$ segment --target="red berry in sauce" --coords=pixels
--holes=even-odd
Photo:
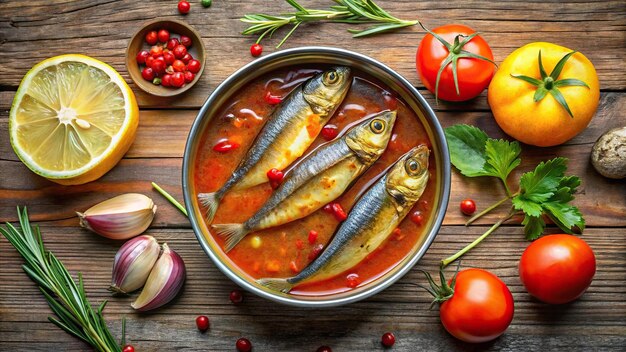
[[[187,54],[187,50],[185,46],[180,44],[172,49],[173,53],[177,59],[181,59]]]
[[[332,206],[333,203],[328,203],[330,204],[327,204],[321,209],[325,212],[330,214],[334,214],[334,212]]]
[[[184,55],[181,59],[181,61],[186,65],[194,58],[188,53]]]
[[[182,72],[176,72],[172,74],[171,83],[172,86],[175,87],[179,88],[183,86],[185,82],[184,76]]]
[[[178,11],[182,14],[187,14],[190,10],[190,3],[187,1],[179,1],[178,6]]]
[[[323,138],[329,141],[337,137],[337,136],[339,132],[337,126],[330,124],[326,124],[322,129],[321,133]]]
[[[332,206],[333,214],[338,221],[343,221],[347,219],[347,214],[339,203],[333,203]]]
[[[239,144],[237,143],[232,142],[228,139],[224,139],[215,144],[213,148],[214,151],[222,153],[226,153],[230,151],[239,147]]]
[[[150,31],[146,34],[145,39],[146,43],[147,43],[150,45],[154,45],[158,42],[158,38],[157,31]]]
[[[135,352],[135,350],[133,346],[131,345],[125,345],[122,350],[122,352]]]
[[[166,29],[162,29],[157,32],[158,41],[162,43],[166,43],[169,40],[170,34]]]
[[[279,96],[272,95],[270,91],[267,91],[264,98],[267,103],[271,105],[275,105],[280,103],[282,102],[282,98]]]
[[[242,303],[243,301],[243,295],[241,291],[237,289],[234,290],[230,292],[229,298],[232,303],[236,305]]]
[[[176,38],[172,38],[170,39],[169,39],[166,46],[168,50],[173,50],[176,46],[180,44],[178,39]]]
[[[386,347],[392,347],[395,343],[395,337],[393,333],[389,332],[383,334],[381,339],[381,343]]]
[[[321,346],[315,351],[318,352],[332,352],[332,351],[331,347],[327,346]]]
[[[175,60],[172,64],[173,69],[177,72],[181,72],[185,71],[186,66],[185,65],[181,60]]]
[[[191,59],[188,63],[187,66],[187,70],[195,74],[199,72],[201,67],[201,65],[199,61],[195,59]]]
[[[422,223],[424,219],[424,217],[421,211],[418,210],[410,214],[410,220],[417,225],[422,225]]]
[[[252,344],[251,343],[248,339],[244,338],[239,338],[236,343],[236,347],[238,352],[250,352],[252,348]]]
[[[170,74],[165,74],[164,76],[163,74],[162,80],[161,82],[162,86],[166,87],[170,87],[172,85],[171,82],[172,75]]]
[[[310,230],[309,234],[308,235],[308,241],[310,244],[314,244],[316,241],[318,237],[318,232],[314,230]]]
[[[165,61],[162,57],[158,57],[160,58],[155,59],[151,66],[155,73],[160,75],[161,74],[165,73],[165,72],[167,65]]]
[[[358,274],[354,273],[350,273],[352,274],[347,275],[346,280],[346,285],[350,288],[356,288],[360,283],[361,282],[359,277]]]
[[[253,44],[250,48],[250,52],[252,56],[257,57],[261,55],[263,50],[263,48],[260,44],[256,43],[257,44]]]
[[[295,274],[299,273],[299,269],[296,262],[293,259],[289,264],[290,270]]]
[[[155,75],[153,69],[149,67],[145,67],[142,71],[141,73],[143,78],[146,80],[151,81],[154,79]]]
[[[470,199],[466,199],[460,202],[460,209],[463,214],[468,215],[472,215],[476,210],[476,205],[474,201]]]
[[[192,82],[194,80],[195,76],[192,72],[188,71],[187,70],[184,74],[185,82],[188,83]]]
[[[313,260],[319,256],[323,249],[323,245],[321,244],[316,244],[318,245],[314,246],[308,256],[308,259],[312,261]]]
[[[145,50],[139,51],[136,56],[136,60],[138,64],[145,64],[146,62],[146,58],[150,56],[150,54],[148,51]]]
[[[207,316],[201,315],[196,318],[196,325],[199,331],[204,332],[208,330],[210,326],[209,318]]]
[[[192,46],[192,41],[190,37],[183,35],[181,35],[180,38],[180,43],[186,47],[188,48]]]
[[[169,51],[163,53],[163,57],[166,63],[169,65],[173,64],[176,59],[173,53]]]
[[[283,172],[275,168],[271,168],[266,174],[269,180],[272,181],[282,182],[284,176]]]
[[[302,240],[301,239],[297,239],[295,243],[296,247],[298,250],[302,250],[304,248],[304,244]]]
[[[146,66],[148,67],[152,67],[153,61],[154,63],[155,58],[151,56],[148,56],[145,61]]]

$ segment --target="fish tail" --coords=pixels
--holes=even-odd
[[[199,193],[198,198],[200,202],[203,206],[207,208],[206,218],[209,223],[212,222],[220,202],[220,198],[218,197],[216,192],[211,193]]]
[[[211,226],[216,230],[218,235],[225,238],[225,252],[229,251],[237,245],[249,232],[247,228],[244,224],[236,223],[230,224],[215,224]]]
[[[268,288],[273,290],[282,292],[287,293],[293,288],[293,284],[289,283],[288,279],[280,278],[264,278],[257,280],[257,283]]]

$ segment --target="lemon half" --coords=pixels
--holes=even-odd
[[[23,163],[34,172],[52,181],[66,185],[81,184],[95,180],[111,169],[123,156],[133,142],[138,124],[138,106],[133,92],[120,75],[110,66],[91,57],[75,54],[70,54],[49,58],[35,65],[24,77],[15,96],[9,116],[10,139],[14,150]]]

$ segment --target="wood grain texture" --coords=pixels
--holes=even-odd
[[[601,178],[590,165],[589,154],[592,144],[605,130],[626,124],[626,4],[622,1],[453,1],[376,1],[398,17],[420,20],[431,29],[447,23],[463,23],[479,31],[490,44],[498,63],[517,47],[533,41],[549,41],[581,51],[595,64],[601,83],[601,100],[599,110],[586,131],[560,147],[546,148],[523,146],[522,163],[510,181],[515,188],[520,174],[543,160],[562,155],[570,159],[568,174],[580,175],[583,181],[574,202],[585,215],[588,227],[582,236],[595,251],[598,269],[593,283],[585,296],[570,304],[552,307],[529,297],[518,279],[517,264],[527,243],[515,218],[463,258],[463,267],[479,267],[494,272],[511,288],[515,301],[515,318],[505,334],[489,344],[467,345],[449,336],[440,324],[437,310],[428,310],[430,296],[415,285],[426,283],[418,269],[435,272],[439,261],[464,246],[486,230],[506,210],[504,206],[471,227],[460,226],[467,219],[457,210],[459,201],[471,196],[481,209],[504,196],[499,184],[491,178],[466,179],[453,170],[450,204],[442,229],[423,260],[403,278],[379,295],[345,307],[313,310],[280,306],[247,293],[241,306],[231,305],[227,294],[237,286],[223,275],[202,252],[186,218],[150,188],[153,180],[182,200],[181,179],[182,155],[189,127],[210,92],[236,69],[253,60],[247,49],[256,39],[238,34],[246,27],[237,19],[250,12],[282,12],[290,9],[284,1],[216,1],[206,10],[193,0],[191,13],[183,17],[176,12],[176,0],[144,1],[100,0],[35,0],[27,2],[0,1],[0,216],[0,221],[16,221],[15,205],[27,205],[33,221],[41,225],[46,244],[73,272],[82,271],[91,303],[108,299],[112,260],[121,243],[104,239],[79,228],[74,212],[126,191],[148,194],[158,205],[157,217],[148,232],[178,251],[186,262],[188,277],[183,293],[168,307],[149,314],[135,314],[129,306],[133,298],[112,298],[104,313],[114,335],[119,337],[121,316],[128,319],[128,339],[141,351],[233,351],[236,339],[244,335],[254,343],[254,351],[314,351],[321,345],[331,345],[334,351],[381,351],[380,335],[393,330],[398,340],[392,351],[614,351],[624,351],[626,336],[626,182]],[[8,114],[17,86],[30,67],[44,58],[70,52],[87,54],[107,62],[120,72],[136,93],[141,109],[137,139],[123,160],[101,179],[84,186],[61,187],[30,172],[14,155],[8,139]],[[207,65],[201,81],[187,93],[174,99],[153,98],[134,87],[123,64],[127,42],[143,22],[158,17],[183,19],[199,31],[207,48]],[[364,39],[351,39],[346,25],[310,24],[301,27],[283,48],[311,45],[336,46],[360,52],[382,61],[414,84],[432,105],[443,127],[464,122],[481,127],[492,137],[507,138],[493,121],[484,93],[472,101],[460,104],[436,103],[415,72],[415,51],[424,33],[418,26]],[[36,286],[28,279],[20,267],[22,260],[4,238],[0,238],[0,351],[89,351],[88,347],[46,321],[50,311]],[[196,331],[194,318],[201,313],[210,316],[212,329],[204,335]],[[264,43],[264,53],[273,52],[284,31]],[[301,0],[307,7],[328,7],[330,0]]]

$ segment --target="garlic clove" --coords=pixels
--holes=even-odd
[[[151,271],[159,256],[160,251],[160,247],[157,241],[154,237],[147,235],[143,235],[134,238],[126,242],[118,251],[115,256],[112,274],[112,282],[109,290],[115,293],[126,294],[134,291],[142,287],[145,283]]]
[[[185,280],[186,274],[185,266],[181,257],[174,251],[168,248],[167,244],[163,244],[163,250],[161,255],[152,269],[143,290],[135,301],[130,305],[135,309],[139,311],[148,311],[163,306],[172,300],[178,293],[182,287]]]
[[[104,237],[112,239],[127,239],[140,234],[146,230],[153,220],[157,207],[150,198],[144,195],[135,193],[128,193],[104,201],[93,206],[83,213],[77,212],[79,217],[81,226],[94,232]]]

